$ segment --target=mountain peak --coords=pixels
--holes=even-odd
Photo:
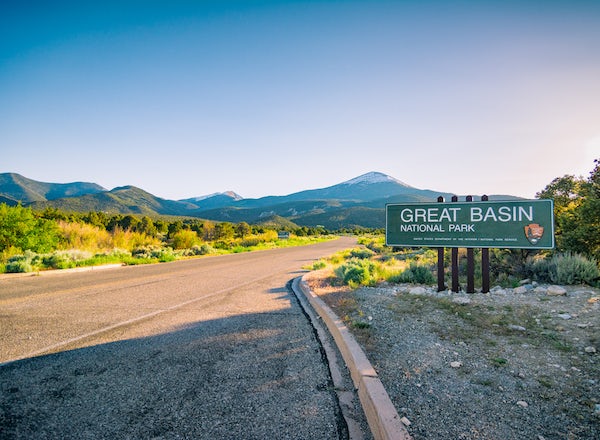
[[[231,198],[237,201],[241,200],[244,198],[235,192],[230,190],[231,191],[226,191],[222,193],[219,194],[222,195],[223,195]]]
[[[348,185],[363,184],[384,183],[391,182],[399,184],[406,187],[411,187],[403,182],[390,176],[383,173],[379,172],[372,171],[354,178],[347,181],[343,182],[343,184]]]
[[[226,191],[224,192],[218,192],[202,196],[199,196],[183,200],[191,203],[200,202],[208,199],[220,197],[226,197],[231,199],[235,201],[243,200],[243,197],[233,191]]]

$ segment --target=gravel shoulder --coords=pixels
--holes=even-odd
[[[324,270],[311,273],[305,278],[309,285],[347,324],[365,351],[400,415],[409,423],[408,430],[414,439],[495,439],[572,440],[600,438],[600,365],[598,355],[600,348],[600,291],[586,286],[549,286],[526,282],[516,289],[493,288],[490,294],[436,293],[434,287],[386,284],[354,290],[344,286],[336,286],[332,272]]]

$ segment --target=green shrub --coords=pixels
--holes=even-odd
[[[597,263],[594,259],[589,259],[580,254],[567,252],[563,254],[556,254],[551,258],[539,259],[528,263],[528,271],[531,277],[541,282],[571,285],[584,283],[592,285],[597,282],[600,277],[600,273]]]
[[[126,251],[115,249],[107,253],[100,253],[92,256],[89,252],[74,249],[66,251],[57,251],[47,254],[37,254],[31,251],[27,251],[23,254],[12,256],[4,267],[5,272],[19,273],[20,272],[29,272],[42,269],[63,269],[104,264],[123,262],[131,258],[130,252]]]
[[[211,246],[207,244],[203,244],[199,246],[197,245],[193,246],[191,249],[194,255],[198,256],[199,255],[203,255],[210,254],[213,250]]]
[[[5,271],[8,273],[23,273],[32,272],[33,268],[31,264],[31,261],[23,256],[16,256],[11,258],[10,258],[5,267]]]
[[[199,238],[196,232],[191,230],[181,230],[173,234],[172,239],[172,244],[174,249],[187,249],[191,248],[199,242]]]
[[[505,273],[499,273],[494,278],[494,283],[500,286],[505,287],[514,288],[519,286],[519,283],[522,277],[516,277],[512,275]]]
[[[371,243],[366,244],[366,247],[371,250],[375,253],[377,254],[381,254],[385,253],[387,249],[385,245],[383,243],[379,243],[374,241],[369,242]]]
[[[153,258],[152,256],[153,252],[157,252],[160,248],[159,247],[151,246],[141,246],[134,248],[131,252],[131,256],[135,258],[144,259],[148,259]]]
[[[550,277],[552,282],[559,284],[564,284],[568,285],[585,283],[586,284],[591,284],[597,281],[600,276],[596,260],[590,260],[580,254],[573,254],[568,252],[564,254],[555,255],[550,262]]]
[[[214,248],[221,250],[231,250],[232,248],[232,244],[229,242],[224,240],[220,240],[215,242],[214,243]]]
[[[174,261],[178,258],[177,257],[170,248],[166,248],[165,250],[164,248],[158,257],[159,262],[169,262]]]
[[[352,258],[365,259],[371,258],[376,253],[372,251],[372,250],[364,248],[360,248],[362,249],[354,249],[350,251],[350,257]]]
[[[317,260],[319,261],[314,262],[312,266],[311,265],[312,270],[319,270],[324,268],[328,265],[327,264],[326,262],[322,260]]]
[[[547,258],[541,259],[531,259],[526,262],[526,266],[525,271],[527,277],[534,279],[540,282],[548,283],[552,281],[551,279],[552,265],[551,260]]]
[[[41,259],[43,267],[53,269],[63,269],[75,267],[75,263],[68,256],[64,254],[52,253],[53,254],[44,255]]]
[[[530,276],[527,272],[528,261],[530,261],[531,257],[528,259],[526,255],[522,250],[516,249],[493,249],[490,250],[490,268],[491,276],[495,278],[507,274],[522,279]]]
[[[372,251],[377,254],[383,254],[390,251],[391,249],[385,245],[385,238],[383,235],[377,236],[368,235],[364,236],[358,238],[358,243],[365,246]]]
[[[88,252],[79,250],[67,250],[63,251],[57,251],[34,258],[33,263],[42,267],[52,269],[60,269],[73,268],[79,265],[83,262],[90,259],[92,255]]]
[[[394,276],[389,279],[390,282],[414,283],[417,284],[432,284],[436,282],[436,280],[433,274],[428,266],[423,266],[413,262],[410,264],[409,268],[405,270],[398,275]]]
[[[5,271],[8,273],[24,273],[31,272],[35,270],[35,265],[31,262],[38,256],[33,252],[28,250],[23,254],[14,255],[7,260],[5,267]]]
[[[110,251],[106,253],[102,254],[96,254],[96,256],[105,255],[109,257],[120,258],[124,259],[130,257],[131,257],[131,252],[125,249],[115,248]]]
[[[240,241],[240,246],[245,247],[251,247],[259,245],[259,244],[264,242],[265,241],[257,237],[249,237],[251,238],[246,238]]]
[[[372,280],[372,275],[375,270],[375,264],[368,260],[364,260],[356,258],[351,258],[345,263],[337,267],[335,271],[336,276],[341,279],[343,283],[351,286],[368,285]]]
[[[148,261],[157,260],[163,262],[174,261],[177,257],[171,248],[167,247],[165,248],[157,246],[141,246],[134,249],[131,253],[133,258],[143,261]]]

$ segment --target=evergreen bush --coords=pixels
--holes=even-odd
[[[62,253],[58,253],[54,253],[41,256],[41,261],[42,265],[46,268],[57,269],[62,269],[71,268],[75,267],[75,262],[68,257],[68,255]]]
[[[191,249],[194,255],[198,256],[199,255],[205,255],[210,254],[213,250],[211,246],[207,244],[203,244],[199,246],[197,245],[193,246]]]
[[[369,249],[365,248],[360,248],[362,249],[354,249],[350,251],[350,258],[366,259],[370,258],[375,255],[375,254],[376,253]]]
[[[8,261],[5,266],[6,273],[25,273],[32,272],[33,268],[30,262],[26,260],[17,260],[15,261]]]
[[[245,247],[251,247],[259,245],[259,244],[264,242],[264,240],[263,240],[258,237],[251,237],[243,239],[242,239],[239,244],[240,246]]]
[[[368,260],[352,258],[336,268],[335,271],[336,276],[341,279],[343,283],[351,286],[368,285],[372,280],[372,275],[375,270],[375,264]]]
[[[172,248],[167,247],[153,246],[141,246],[136,248],[131,252],[132,256],[136,259],[147,260],[157,260],[161,262],[174,261],[176,258]]]
[[[582,254],[567,252],[563,254],[557,254],[550,258],[534,261],[529,268],[533,278],[541,282],[549,282],[557,284],[571,285],[576,284],[582,284],[595,285],[600,277],[600,272],[596,260],[587,258]]]
[[[432,284],[436,282],[436,280],[433,274],[428,266],[419,265],[414,262],[410,264],[409,268],[405,270],[398,275],[393,276],[388,280],[391,282],[414,283],[417,284]]]

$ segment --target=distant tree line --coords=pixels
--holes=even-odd
[[[177,249],[191,247],[199,241],[222,243],[259,234],[264,234],[269,231],[286,230],[300,237],[305,237],[330,234],[322,227],[310,227],[304,226],[296,228],[254,225],[243,222],[238,223],[220,222],[191,218],[181,218],[171,219],[125,214],[111,214],[103,212],[92,212],[82,213],[66,212],[49,206],[42,211],[34,211],[28,207],[0,204],[0,252],[13,254],[27,250],[40,253],[55,250],[65,238],[65,224],[89,225],[98,237],[104,232],[115,235],[117,233],[131,233],[168,244]]]

